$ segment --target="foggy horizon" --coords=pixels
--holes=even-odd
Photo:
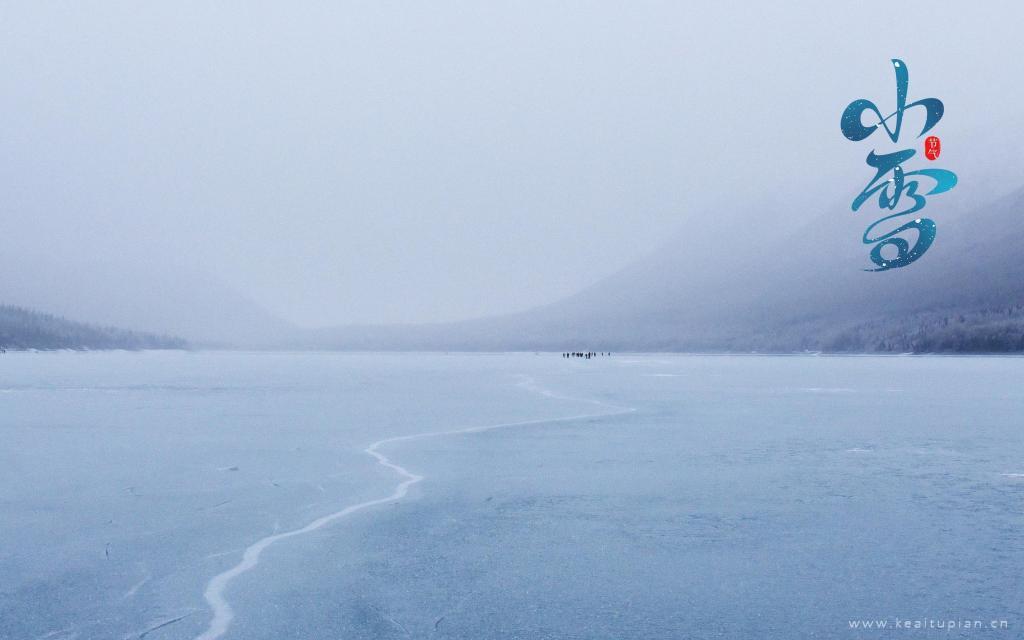
[[[862,96],[890,106],[895,95],[889,58],[902,57],[910,67],[910,97],[941,97],[948,111],[937,130],[944,138],[944,162],[962,178],[958,189],[932,207],[939,222],[1019,186],[1018,116],[1016,79],[1024,62],[1012,4],[999,14],[917,2],[872,13],[862,29],[811,3],[768,9],[733,5],[693,8],[658,3],[539,6],[448,4],[429,8],[400,5],[207,6],[199,3],[160,8],[106,3],[68,7],[29,5],[4,8],[3,114],[9,133],[3,138],[7,260],[75,271],[102,262],[172,275],[178,264],[224,284],[298,327],[437,322],[506,314],[561,300],[653,252],[672,237],[699,262],[714,266],[724,241],[735,254],[787,235],[833,211],[838,215],[867,179],[863,147],[844,140],[837,124],[844,105]],[[985,37],[952,38],[954,25]],[[936,37],[906,37],[907,29]]]

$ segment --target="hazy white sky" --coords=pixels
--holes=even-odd
[[[60,3],[19,2],[0,6],[0,188],[5,250],[40,260],[112,260],[153,265],[189,264],[230,284],[283,317],[303,325],[443,320],[505,312],[555,300],[601,278],[674,237],[683,251],[707,251],[708,259],[806,223],[852,198],[866,179],[862,163],[869,148],[844,141],[837,125],[846,103],[863,96],[891,106],[895,92],[889,58],[902,57],[910,67],[911,97],[937,96],[945,102],[944,153],[962,178],[957,197],[985,197],[983,174],[993,167],[1019,177],[1019,151],[999,142],[1018,133],[1024,58],[1019,3],[834,3],[801,4],[588,2]]]

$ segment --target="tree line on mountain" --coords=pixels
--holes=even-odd
[[[1024,305],[1008,305],[1003,307],[965,310],[938,310],[915,313],[904,316],[894,315],[842,324],[810,320],[767,331],[759,336],[754,336],[742,346],[763,351],[815,351],[843,353],[1024,353]]]
[[[129,350],[152,349],[181,349],[187,346],[186,341],[175,337],[139,332],[72,321],[64,318],[11,305],[0,305],[0,349],[28,349],[50,350],[57,349],[89,350],[94,349],[125,349]]]
[[[738,331],[727,331],[673,338],[663,333],[661,338],[627,344],[605,339],[609,345],[640,350],[787,353],[806,351],[833,353],[1024,353],[1024,305],[1015,304],[983,309],[948,309],[837,322],[833,317],[803,319],[750,330],[749,326]],[[187,342],[180,338],[83,323],[15,306],[0,304],[0,349],[68,349],[81,350],[104,349],[179,349],[188,347]],[[460,348],[481,348],[468,342]],[[539,342],[529,348],[548,348]]]

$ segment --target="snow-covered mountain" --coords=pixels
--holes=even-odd
[[[873,220],[837,207],[784,241],[768,243],[739,255],[731,252],[728,229],[718,237],[675,237],[647,258],[567,299],[520,314],[457,323],[382,327],[346,327],[307,333],[302,340],[304,346],[364,349],[552,349],[784,351],[1024,351],[1024,188],[986,205],[953,211],[935,206],[933,215],[938,223],[938,239],[926,255],[909,267],[877,273],[863,270],[872,266],[859,236]],[[713,243],[719,264],[707,265],[707,251],[688,252],[695,243]],[[772,224],[767,215],[760,223]]]

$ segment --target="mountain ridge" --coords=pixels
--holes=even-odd
[[[704,280],[689,280],[685,236],[667,244],[646,258],[563,300],[515,314],[451,323],[380,326],[348,326],[309,331],[293,346],[348,349],[503,350],[567,350],[579,347],[601,350],[915,352],[1015,352],[1024,350],[1024,317],[1019,312],[1024,300],[1024,262],[1017,258],[1024,241],[1024,189],[1017,189],[978,207],[949,216],[938,210],[939,235],[929,254],[910,267],[878,273],[868,272],[867,249],[858,239],[869,220],[834,209],[786,239],[763,246],[749,256],[724,256],[723,265]]]

